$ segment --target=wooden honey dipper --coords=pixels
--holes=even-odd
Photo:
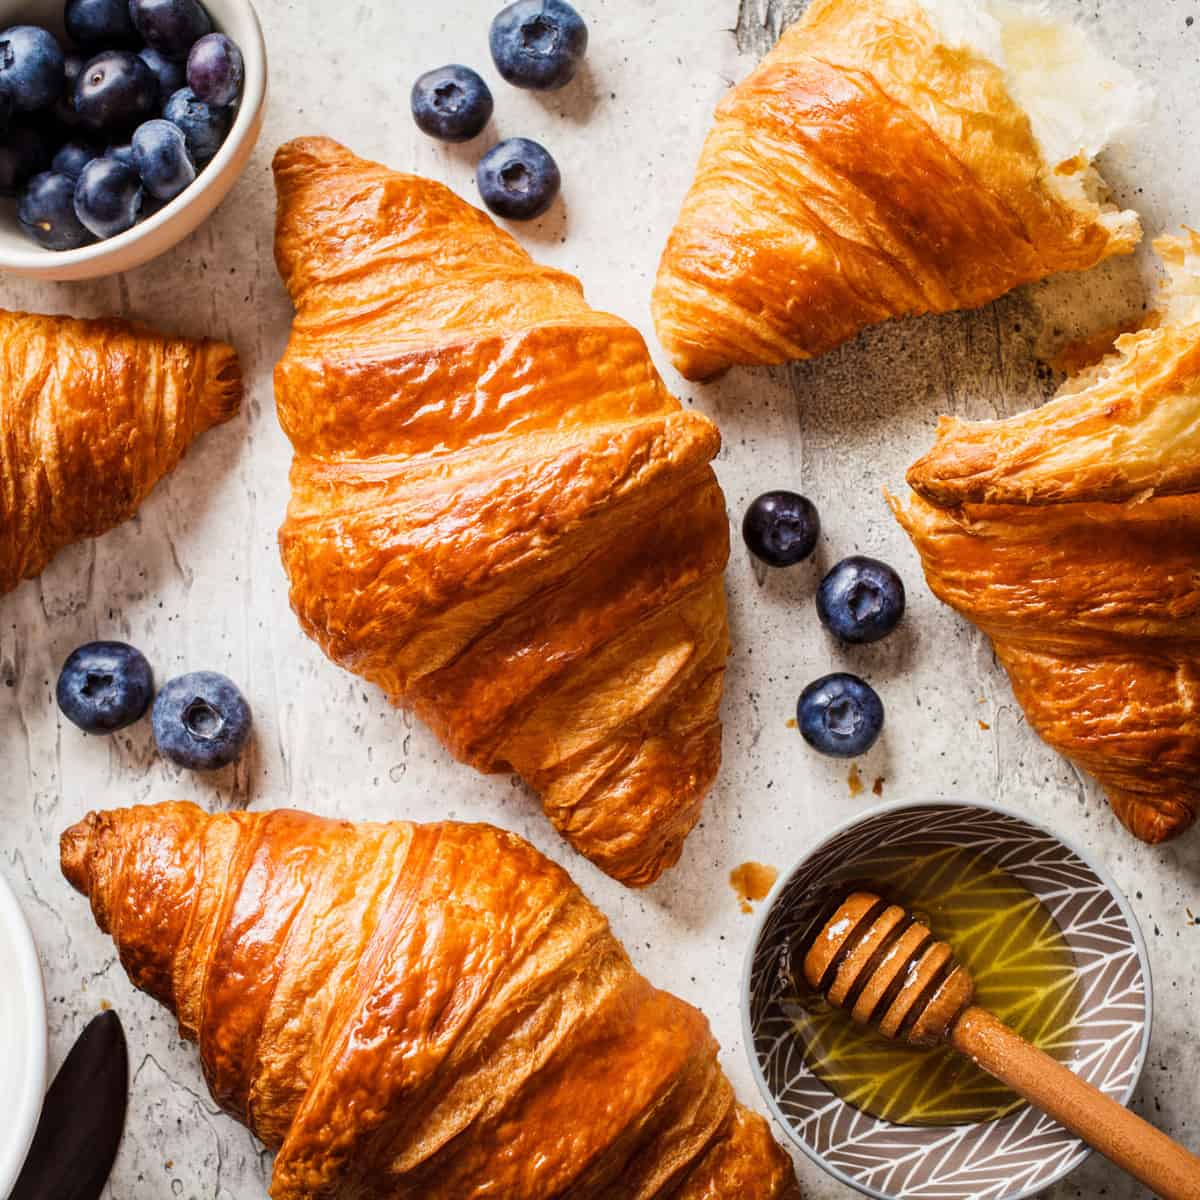
[[[806,981],[835,1007],[848,1010],[855,1022],[876,1026],[886,1037],[928,1047],[944,1041],[1167,1200],[1200,1200],[1200,1159],[1024,1039],[987,1010],[973,1003],[975,986],[970,973],[957,962],[949,945],[935,940],[929,929],[895,905],[889,905],[872,893],[856,892],[846,899],[809,948],[802,967]]]

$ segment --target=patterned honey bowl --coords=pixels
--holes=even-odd
[[[788,988],[790,956],[818,933],[833,897],[862,882],[879,856],[961,851],[996,867],[1038,899],[1052,916],[1074,960],[1076,1009],[1069,1061],[1075,1072],[1125,1105],[1132,1096],[1144,1066],[1152,1023],[1152,984],[1143,938],[1128,904],[1101,867],[1067,841],[1014,812],[995,806],[948,801],[886,806],[870,811],[832,834],[777,883],[756,924],[746,961],[742,1000],[744,1039],[758,1086],[774,1116],[800,1150],[838,1180],[878,1200],[1021,1200],[1039,1193],[1082,1163],[1090,1149],[1047,1117],[1024,1105],[1000,1118],[955,1124],[898,1124],[869,1115],[838,1097],[812,1070]]]

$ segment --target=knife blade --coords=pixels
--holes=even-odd
[[[98,1200],[110,1174],[122,1136],[128,1096],[128,1054],[123,1028],[115,1011],[107,1011],[94,1018],[79,1036],[50,1086],[28,1158],[8,1200]]]

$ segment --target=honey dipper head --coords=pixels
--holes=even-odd
[[[972,1002],[974,987],[970,974],[956,961],[948,944],[936,941],[929,930],[896,905],[889,905],[873,893],[857,892],[848,897],[822,929],[804,956],[803,973],[810,986],[823,994],[831,1005],[848,1010],[855,1022],[875,1025],[887,1038],[900,1038],[916,1045],[932,1045],[943,1039],[960,1013]]]

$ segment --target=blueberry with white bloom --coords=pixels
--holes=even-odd
[[[542,91],[557,90],[567,85],[575,75],[588,47],[588,28],[579,13],[565,0],[518,0],[497,15],[492,24],[489,41],[492,56],[498,71],[507,82],[517,87]]]
[[[189,155],[183,133],[177,126],[162,118],[144,123],[135,131],[132,141],[133,160],[146,191],[157,200],[168,202],[189,186],[196,176],[196,171]]]
[[[537,143],[525,138],[512,138],[498,144],[479,161],[476,174],[481,197],[493,213],[510,220],[528,220],[540,216],[550,207],[560,190],[561,178],[558,166],[548,152]]]
[[[250,737],[252,722],[249,706],[239,689],[225,676],[211,672],[197,672],[173,679],[162,688],[154,705],[152,721],[155,738],[160,753],[175,764],[190,770],[215,770],[230,764],[240,757]]]
[[[98,641],[81,646],[71,653],[61,670],[56,688],[57,703],[64,716],[79,728],[90,734],[108,734],[127,727],[141,718],[149,708],[154,692],[152,671],[146,658],[131,645],[114,641]]]
[[[140,178],[135,168],[107,155],[93,160],[86,165],[77,180],[74,199],[75,211],[81,223],[98,238],[105,239],[115,236],[133,227],[140,213],[144,194]]]
[[[424,73],[413,85],[410,100],[411,109],[416,125],[428,136],[451,143],[469,141],[483,131],[491,118],[494,108],[494,100],[486,82],[476,72],[465,66],[453,64]]]

